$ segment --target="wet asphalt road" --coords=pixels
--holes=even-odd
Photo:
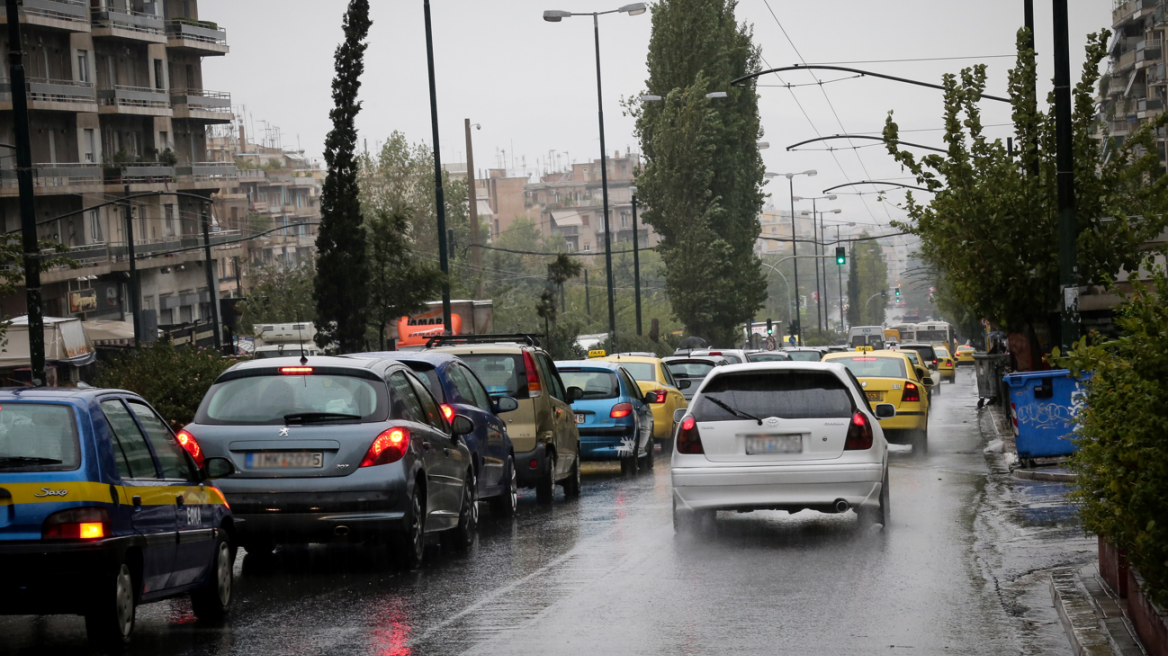
[[[1077,533],[1057,486],[1016,486],[987,464],[969,370],[934,398],[928,457],[916,458],[905,448],[892,455],[890,527],[860,530],[854,514],[779,513],[720,514],[714,528],[696,539],[673,536],[668,462],[658,457],[655,474],[625,480],[613,466],[589,467],[581,500],[538,507],[532,491],[524,491],[516,520],[494,520],[485,512],[478,544],[464,557],[432,551],[427,567],[413,572],[396,572],[381,552],[355,545],[282,549],[269,567],[241,557],[236,564],[236,600],[232,618],[221,628],[197,624],[185,599],[140,607],[132,654],[226,655],[587,654],[970,654],[1067,653],[1039,581],[1026,579],[1035,570],[1086,556],[1089,544]],[[89,654],[80,617],[0,617],[0,655]]]

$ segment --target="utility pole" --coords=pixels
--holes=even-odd
[[[443,193],[437,105],[430,4],[429,0],[424,0],[424,12],[431,114],[433,138],[433,155],[435,170],[436,211],[440,268],[445,277],[442,287],[442,301],[444,334],[452,334],[451,304],[449,278],[449,259],[447,247],[444,193]]]
[[[1024,23],[1029,32],[1029,39],[1027,45],[1029,49],[1034,50],[1035,46],[1034,35],[1035,30],[1033,0],[1024,0]],[[1031,175],[1036,179],[1039,174],[1039,163],[1037,158],[1038,142],[1037,134],[1035,134],[1031,141],[1030,146],[1031,155],[1033,159],[1031,166]],[[1037,78],[1035,78],[1035,84],[1031,91],[1034,97],[1034,102],[1030,108],[1035,115],[1037,114]]]
[[[820,292],[820,266],[819,234],[817,226],[817,213],[816,198],[812,198],[813,208],[811,218],[815,251],[815,258],[814,262],[815,266],[816,284],[816,309],[817,329],[822,333],[823,329],[822,314],[823,304]]]
[[[603,210],[603,220],[605,235],[605,249],[609,314],[609,328],[611,344],[613,352],[618,352],[615,319],[615,304],[613,275],[611,251],[611,234],[609,216],[609,205],[607,181],[607,154],[605,140],[602,95],[598,15],[593,13],[597,75],[599,128],[600,134],[602,188]]]
[[[135,344],[139,346],[143,344],[142,328],[140,318],[140,309],[141,297],[139,283],[139,278],[136,265],[136,256],[133,226],[132,205],[128,199],[131,194],[130,186],[127,182],[124,186],[124,193],[127,199],[124,205],[124,215],[128,254],[130,282],[130,306],[135,340]],[[126,170],[123,168],[123,176]]]
[[[795,300],[795,315],[794,320],[795,336],[797,341],[796,345],[802,346],[800,313],[800,301],[798,275],[798,261],[796,258],[793,265],[794,274]],[[792,255],[797,258],[797,240],[796,218],[794,208],[793,175],[788,175],[790,195],[790,206],[792,225]]]
[[[222,342],[222,327],[220,319],[219,296],[219,291],[215,282],[214,263],[209,236],[210,228],[210,221],[209,212],[210,200],[203,204],[202,217],[202,227],[204,247],[204,267],[209,296],[209,304],[211,308],[211,316],[214,326],[213,334],[215,351],[222,353],[223,349]]]
[[[39,241],[36,223],[27,88],[19,21],[19,8],[17,0],[6,0],[6,14],[8,23],[10,76],[13,107],[20,211],[28,325],[28,334],[32,384],[38,388],[46,384],[44,328],[40,275],[41,262]]]
[[[1071,107],[1071,97],[1067,0],[1053,0],[1054,46],[1054,92],[1055,100],[1059,262],[1060,266],[1060,286],[1062,290],[1061,343],[1065,352],[1079,336],[1078,315],[1077,225],[1075,202],[1074,175],[1073,130]]]
[[[635,285],[635,311],[636,333],[638,336],[642,336],[642,314],[641,291],[639,264],[639,254],[637,216],[637,199],[634,188],[631,196],[632,214],[633,240],[634,271]]]
[[[481,250],[479,246],[479,223],[477,211],[477,193],[470,120],[468,117],[465,121],[465,133],[467,153],[467,165],[469,205],[470,237],[470,244],[472,263],[477,281],[474,299],[482,299],[482,285]]]

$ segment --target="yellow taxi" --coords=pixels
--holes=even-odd
[[[673,419],[675,410],[688,407],[688,403],[671,374],[660,358],[649,354],[627,354],[605,355],[603,351],[589,353],[589,358],[616,362],[622,365],[633,377],[644,394],[654,393],[655,399],[650,404],[654,419],[654,440],[667,444],[672,438],[675,426]]]
[[[961,345],[956,348],[956,361],[957,365],[968,364],[972,365],[975,362],[973,357],[976,351],[974,347],[970,345]]]
[[[905,352],[897,350],[878,350],[830,353],[824,356],[822,362],[842,364],[856,377],[871,403],[889,403],[894,405],[897,411],[895,417],[879,420],[888,442],[912,444],[915,455],[927,454],[929,398],[926,387],[934,382],[928,375],[928,370],[915,365]]]
[[[919,353],[910,349],[905,349],[896,351],[903,354],[913,363],[914,368],[919,367],[927,368],[921,362]],[[934,387],[937,381],[930,376],[929,381],[925,383],[926,388],[929,392],[930,402]]]
[[[946,381],[952,384],[955,383],[957,360],[951,355],[948,347],[943,345],[934,347],[938,362],[937,366],[937,370],[942,382]]]

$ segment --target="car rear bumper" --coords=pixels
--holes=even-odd
[[[34,541],[0,542],[0,560],[3,564],[4,573],[0,575],[0,615],[56,614],[83,613],[94,601],[98,584],[115,573],[115,567],[131,547],[140,546],[145,542],[138,536],[124,536],[93,542],[60,542]]]
[[[631,456],[632,452],[627,445],[632,445],[635,438],[635,425],[611,427],[578,427],[580,439],[581,460],[616,460]],[[637,444],[633,447],[633,451],[641,445]]]
[[[673,495],[678,509],[701,510],[734,510],[779,509],[795,511],[810,508],[828,512],[833,511],[835,502],[842,499],[851,507],[878,504],[884,473],[884,465],[879,463],[838,464],[732,467],[674,468],[672,472]]]
[[[897,415],[892,418],[879,420],[881,428],[886,432],[891,431],[914,430],[923,430],[927,424],[927,417],[923,410],[908,410],[902,411],[898,410]]]
[[[519,452],[515,453],[516,474],[518,487],[529,488],[534,488],[551,462],[546,458],[545,445],[539,444],[531,451]]]

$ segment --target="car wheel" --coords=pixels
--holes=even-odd
[[[877,507],[863,507],[860,513],[861,525],[866,527],[875,524],[879,524],[887,529],[890,516],[890,501],[889,478],[888,471],[886,467],[883,477],[882,484],[882,489],[879,498],[879,503]]]
[[[517,509],[517,494],[518,490],[517,479],[517,474],[513,457],[508,455],[504,469],[504,480],[506,487],[498,496],[494,497],[490,500],[492,512],[498,516],[509,517],[514,515]]]
[[[473,472],[468,471],[464,487],[458,525],[443,536],[443,542],[457,551],[466,551],[473,543],[478,526],[479,514],[477,499],[477,483]]]
[[[98,592],[99,596],[85,617],[88,638],[93,645],[100,649],[118,649],[128,644],[135,624],[135,583],[129,565],[123,561],[119,564],[114,576],[104,578]]]
[[[577,456],[574,460],[571,472],[563,484],[565,496],[571,498],[578,498],[581,494],[582,483],[581,470],[579,455],[579,445],[577,445]]]
[[[547,504],[551,503],[554,497],[555,485],[555,460],[554,455],[550,452],[545,452],[545,457],[544,470],[540,480],[536,483],[537,502],[543,504]]]
[[[231,604],[233,587],[233,567],[234,561],[228,533],[221,530],[214,549],[214,558],[209,571],[208,583],[204,588],[191,592],[191,601],[193,612],[201,622],[218,622],[224,619]]]
[[[425,512],[419,492],[420,488],[416,486],[410,497],[406,515],[403,519],[403,525],[401,533],[395,537],[393,548],[396,564],[403,569],[414,569],[419,567],[423,564],[425,548]]]
[[[913,455],[917,457],[925,457],[928,453],[928,433],[927,429],[914,431],[912,434]]]
[[[633,455],[634,456],[627,456],[620,459],[621,474],[626,477],[634,475],[637,469],[637,456]]]
[[[646,452],[640,463],[641,473],[649,473],[653,471],[654,465],[655,451],[656,445],[651,434],[646,445]]]

